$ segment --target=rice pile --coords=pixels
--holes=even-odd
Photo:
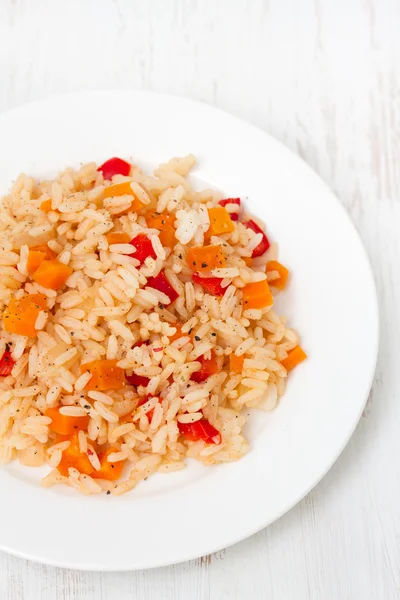
[[[196,458],[206,465],[237,460],[250,448],[242,433],[245,407],[272,410],[285,390],[287,371],[281,363],[298,343],[298,336],[272,308],[244,309],[241,289],[247,284],[273,278],[276,274],[266,274],[266,262],[276,258],[273,244],[265,255],[248,261],[261,236],[237,221],[232,232],[213,237],[206,243],[221,247],[227,264],[211,274],[222,279],[223,297],[210,294],[192,279],[193,271],[187,263],[187,248],[202,245],[210,223],[207,209],[216,206],[221,197],[213,190],[194,191],[185,177],[196,162],[192,155],[161,164],[151,177],[133,165],[128,176],[116,175],[109,182],[92,162],[76,171],[68,167],[54,181],[38,181],[22,173],[0,205],[0,316],[12,300],[32,294],[45,294],[46,304],[35,321],[36,337],[28,337],[7,331],[2,318],[0,325],[0,358],[9,350],[14,364],[11,374],[0,378],[0,460],[3,464],[15,459],[28,466],[50,465],[51,470],[41,483],[45,486],[63,482],[86,494],[106,491],[117,495],[129,490],[153,473],[184,469],[186,457]],[[95,470],[99,468],[99,453],[110,445],[115,449],[109,458],[114,464],[124,460],[124,475],[118,482],[95,478],[71,467],[67,476],[56,470],[70,442],[59,438],[51,429],[51,418],[44,413],[54,406],[67,416],[90,416],[86,431],[78,431],[79,451],[87,455]],[[59,261],[73,269],[62,289],[56,291],[40,285],[27,275],[28,248],[45,244],[56,254]],[[104,197],[106,186],[131,180],[134,193],[144,206],[174,215],[177,242],[173,248],[165,248],[159,241],[160,230],[148,228],[144,215],[130,210],[132,196]],[[116,360],[124,371],[149,380],[147,386],[127,384],[120,389],[86,391],[91,375],[81,371],[80,365],[101,359]],[[125,232],[131,240],[140,233],[148,235],[156,258],[148,257],[142,265],[130,256],[131,244],[108,244],[106,236],[110,231]],[[180,434],[179,424],[190,423],[205,419],[221,434],[220,444],[188,440]],[[198,357],[209,358],[214,353],[223,369],[198,383],[190,378],[202,368]],[[162,270],[179,297],[171,305],[166,295],[146,283]],[[242,373],[230,371],[229,355],[244,356]],[[179,324],[183,336],[171,342]],[[49,200],[52,209],[45,213],[40,207]]]

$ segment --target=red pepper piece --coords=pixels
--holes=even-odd
[[[154,397],[150,394],[149,394],[144,397],[145,398],[140,399],[139,404],[138,402],[137,408],[138,408],[144,404],[150,399]],[[146,415],[149,421],[149,423],[152,419],[154,411],[154,409],[153,409],[149,411]],[[162,400],[159,396],[158,399],[158,401],[161,405]]]
[[[102,164],[97,170],[103,172],[103,178],[107,180],[111,180],[114,175],[119,174],[124,176],[128,176],[130,172],[131,166],[129,163],[117,157],[113,157]]]
[[[229,212],[229,215],[232,221],[238,221],[239,217],[241,202],[240,198],[227,198],[219,201],[219,205],[225,207],[229,204],[235,204],[239,206],[239,211],[237,212]]]
[[[141,385],[145,387],[149,384],[150,379],[143,376],[135,375],[137,374],[133,373],[130,375],[125,374],[126,381],[131,385],[136,386],[137,386]]]
[[[154,259],[156,258],[156,254],[154,250],[150,239],[145,234],[141,233],[134,238],[128,243],[135,247],[135,251],[129,256],[139,260],[141,266],[143,264],[146,258],[150,256]]]
[[[197,273],[192,274],[192,280],[203,287],[205,291],[215,296],[223,296],[226,290],[226,289],[221,286],[222,279],[214,277],[202,277]]]
[[[197,383],[203,382],[209,377],[214,374],[220,372],[220,365],[213,351],[211,351],[211,358],[209,359],[204,358],[204,355],[197,358],[197,361],[201,363],[201,370],[197,371],[192,374],[191,379]]]
[[[210,444],[221,444],[221,435],[219,431],[209,423],[207,419],[202,419],[193,423],[178,423],[179,432],[181,436],[190,441],[197,441],[202,440]]]
[[[6,350],[0,360],[0,376],[6,376],[10,375],[15,363],[11,356],[11,352],[7,351]]]
[[[262,233],[262,239],[261,241],[252,252],[252,258],[258,257],[264,254],[270,247],[270,243],[266,235],[263,231],[252,219],[243,223],[244,226],[252,230],[256,233]]]
[[[151,287],[165,294],[171,301],[166,305],[168,306],[177,299],[179,295],[169,282],[163,270],[155,277],[150,278],[147,282],[147,286]]]

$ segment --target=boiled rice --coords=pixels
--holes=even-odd
[[[109,491],[115,496],[133,489],[141,481],[155,472],[167,473],[185,468],[185,457],[194,457],[208,465],[240,459],[249,449],[241,431],[246,419],[239,411],[246,406],[272,410],[285,391],[287,372],[281,363],[298,344],[298,336],[272,308],[243,310],[242,287],[266,279],[272,283],[279,278],[279,271],[265,272],[266,261],[277,259],[277,244],[272,244],[266,255],[253,259],[251,267],[244,263],[262,239],[262,235],[244,227],[239,220],[233,232],[213,237],[207,243],[222,247],[227,264],[209,274],[222,280],[223,297],[211,296],[199,283],[193,283],[186,259],[187,245],[202,245],[211,222],[207,209],[216,205],[221,196],[211,190],[193,191],[185,177],[196,162],[192,155],[160,165],[152,178],[133,166],[130,178],[115,175],[112,184],[129,181],[132,194],[150,210],[175,214],[175,248],[163,247],[158,230],[148,228],[144,216],[129,211],[132,195],[103,197],[108,184],[92,162],[76,171],[68,168],[52,182],[36,181],[24,175],[17,178],[9,195],[0,202],[0,309],[3,313],[11,299],[41,292],[47,299],[47,308],[39,312],[35,322],[37,337],[31,338],[6,331],[3,320],[0,326],[0,358],[9,347],[14,365],[10,375],[0,378],[0,458],[5,463],[16,457],[27,467],[47,463],[54,469],[41,481],[43,486],[66,484],[85,494]],[[71,441],[58,441],[46,412],[48,408],[58,407],[62,417],[78,419],[89,414],[88,431],[77,431],[78,450],[87,457],[94,470],[93,478],[70,467],[65,477],[58,470]],[[30,246],[46,245],[57,254],[58,261],[73,268],[63,290],[54,291],[29,279],[27,264]],[[81,364],[101,359],[112,360],[147,383],[114,390],[86,390],[93,374],[80,371]],[[126,233],[131,240],[141,232],[149,238],[155,258],[149,257],[142,264],[132,255],[136,250],[131,243],[108,243],[107,235],[112,229]],[[97,447],[112,448],[107,462],[130,464],[129,478],[117,483],[95,478],[102,465]],[[223,435],[220,444],[182,438],[180,427],[193,425],[205,418]],[[197,384],[192,378],[213,355],[224,365],[223,370]],[[162,271],[178,297],[172,305],[168,294],[152,286],[150,280]],[[230,354],[244,358],[241,374],[229,370]],[[225,206],[230,214],[239,214],[239,205],[230,202]],[[46,213],[40,209],[42,201],[51,200],[51,211]],[[170,339],[180,327],[182,335],[172,343]]]

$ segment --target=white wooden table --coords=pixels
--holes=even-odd
[[[381,351],[375,382],[366,410],[353,438],[329,474],[306,499],[276,523],[246,541],[217,554],[185,564],[152,571],[120,574],[82,573],[42,566],[0,554],[0,600],[87,600],[166,599],[233,600],[245,598],[284,600],[394,600],[400,597],[400,309],[400,5],[398,0],[4,0],[0,1],[0,111],[58,92],[99,88],[141,88],[187,96],[221,107],[267,130],[303,157],[337,194],[354,221],[366,245],[375,272],[381,308]]]

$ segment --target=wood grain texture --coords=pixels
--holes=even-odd
[[[400,597],[400,435],[400,370],[397,363],[400,355],[400,202],[400,5],[398,0],[102,0],[3,0],[0,4],[0,111],[58,92],[100,88],[142,88],[188,96],[221,107],[267,130],[304,158],[338,195],[363,238],[376,275],[381,311],[381,349],[375,381],[365,413],[351,441],[331,471],[310,495],[278,522],[253,537],[218,554],[181,565],[151,571],[119,574],[81,573],[41,566],[0,553],[0,600],[107,600],[146,599],[235,600],[245,598],[283,600],[394,600]]]

